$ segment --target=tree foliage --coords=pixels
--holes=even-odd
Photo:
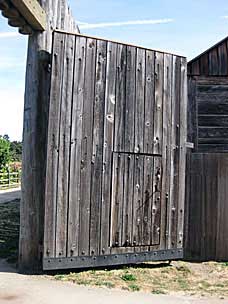
[[[0,137],[0,170],[2,170],[6,165],[7,164],[8,164],[11,158],[10,155],[10,142],[1,136]]]
[[[16,163],[20,164],[22,160],[22,143],[18,141],[12,141],[11,143],[9,136],[6,134],[2,136],[0,134],[0,171],[6,169],[6,165],[10,163]]]

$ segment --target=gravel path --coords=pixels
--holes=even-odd
[[[15,188],[17,189],[4,190],[0,190],[0,203],[4,203],[12,201],[16,199],[20,199],[21,197],[21,189],[19,188]]]
[[[173,296],[157,295],[146,294],[139,292],[131,292],[114,290],[110,289],[94,288],[79,286],[71,283],[55,281],[45,276],[35,276],[23,275],[16,273],[15,269],[2,260],[0,260],[0,303],[3,304],[9,303],[18,304],[51,304],[49,303],[62,304],[66,303],[69,304],[115,304],[187,304],[228,304],[228,300],[199,299],[186,297]]]

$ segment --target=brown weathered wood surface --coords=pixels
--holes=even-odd
[[[204,52],[195,58],[191,60],[188,64],[188,75],[195,76],[228,76],[228,37],[227,37],[220,42],[219,42],[214,46]]]
[[[56,262],[73,261],[78,257],[82,262],[89,257],[95,260],[100,256],[105,260],[109,254],[119,254],[138,253],[164,249],[182,247],[183,222],[184,186],[186,130],[186,61],[180,57],[95,38],[56,31],[54,34],[52,78],[50,105],[50,118],[48,141],[46,206],[45,244],[45,261],[55,257]],[[60,51],[62,59],[57,56]]]
[[[192,153],[188,158],[188,169],[187,174],[189,186],[189,192],[187,196],[187,202],[188,210],[185,224],[187,227],[185,242],[186,254],[186,259],[197,260],[227,260],[228,256],[227,237],[227,215],[228,211],[227,200],[227,188],[226,183],[228,175],[227,168],[228,156],[223,153]]]
[[[201,76],[197,77],[193,77],[189,76],[188,81],[188,141],[194,142],[194,152],[218,152],[227,151],[228,148],[227,143],[228,121],[228,79],[225,77],[205,77]]]
[[[43,246],[44,244],[44,209],[45,191],[46,169],[46,158],[48,116],[50,92],[50,56],[52,48],[52,30],[56,28],[77,32],[77,28],[67,5],[62,1],[57,0],[52,2],[40,0],[40,4],[45,11],[47,18],[47,28],[45,32],[41,33],[35,33],[29,37],[28,46],[24,110],[23,147],[23,161],[22,190],[20,230],[19,255],[19,269],[22,271],[36,271],[41,268],[42,257],[44,250]],[[51,230],[53,228],[46,228]]]

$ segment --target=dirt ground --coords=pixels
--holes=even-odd
[[[155,294],[184,295],[202,297],[215,297],[221,299],[228,298],[228,263],[222,263],[209,262],[205,263],[191,263],[179,261],[173,261],[170,265],[167,263],[148,263],[137,265],[130,267],[120,267],[119,269],[95,270],[84,271],[76,273],[64,274],[55,275],[55,279],[65,281],[71,281],[78,285],[101,286],[118,289],[133,291],[140,291]]]
[[[228,303],[228,263],[218,263],[214,262],[198,263],[191,263],[179,261],[168,263],[146,263],[127,267],[99,270],[92,270],[70,273],[58,273],[54,275],[43,275],[38,278],[49,282],[53,282],[49,284],[67,284],[77,289],[83,285],[87,288],[93,288],[98,287],[103,290],[110,291],[127,292],[130,294],[136,294],[141,293],[151,295],[168,295],[172,297],[191,297],[199,299],[206,299],[212,301],[215,299]],[[14,201],[0,204],[0,259],[7,259],[8,262],[15,264],[17,260],[18,248],[19,222],[19,199]],[[0,287],[6,274],[0,267]],[[20,280],[26,277],[14,273]],[[33,280],[35,276],[26,276],[28,283],[29,279]],[[10,272],[16,272],[11,270],[8,275],[8,281],[10,281]],[[3,303],[0,297],[0,303]]]

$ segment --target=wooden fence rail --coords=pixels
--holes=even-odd
[[[186,258],[193,260],[228,260],[228,188],[227,184],[228,176],[228,154],[222,153],[195,153],[188,155],[187,166],[186,186],[187,191],[186,196],[187,208],[186,218],[185,249]]]
[[[4,190],[10,188],[14,188],[20,186],[21,182],[21,172],[6,172],[4,173],[0,173],[0,190]]]

